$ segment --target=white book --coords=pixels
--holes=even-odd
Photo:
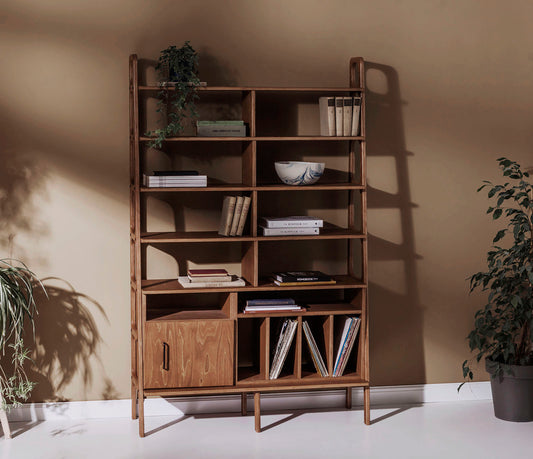
[[[234,236],[237,234],[237,230],[243,206],[244,198],[243,196],[237,196],[236,201],[231,227],[229,234],[230,236]]]
[[[352,121],[351,134],[353,136],[358,136],[360,131],[360,121],[361,101],[361,97],[354,97],[353,100]]]
[[[288,228],[311,227],[323,227],[323,220],[315,217],[307,216],[290,216],[288,217],[277,218],[263,217],[261,219],[261,223],[263,227],[268,228]]]
[[[194,283],[211,282],[231,282],[233,278],[232,277],[231,275],[223,276],[207,276],[193,277],[189,275],[187,277],[189,278],[190,282]]]
[[[336,131],[336,136],[343,136],[343,124],[344,102],[344,97],[335,97],[335,109]]]
[[[343,136],[351,136],[352,121],[353,101],[353,97],[344,97],[343,106]]]
[[[335,115],[335,97],[320,97],[319,100],[320,127],[320,134],[323,136],[336,136]]]
[[[222,212],[220,221],[218,234],[224,236],[228,236],[230,231],[236,202],[236,196],[225,196],[224,198]]]
[[[244,286],[246,285],[245,281],[241,278],[237,278],[229,282],[218,282],[220,281],[212,282],[191,282],[188,276],[179,276],[178,281],[182,287],[187,288],[216,288],[220,287],[229,288]]]
[[[267,228],[260,226],[262,228],[263,236],[272,236],[295,235],[318,235],[321,230],[317,227],[308,227],[286,228]]]

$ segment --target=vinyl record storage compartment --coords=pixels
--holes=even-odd
[[[156,111],[145,100],[155,97],[160,87],[141,85],[137,56],[130,55],[130,189],[132,418],[139,418],[139,434],[144,437],[144,399],[149,396],[182,396],[215,394],[241,394],[242,414],[246,414],[246,396],[254,394],[255,429],[260,432],[260,394],[266,392],[323,389],[345,389],[347,409],[351,407],[352,387],[364,388],[364,421],[370,423],[368,341],[365,105],[364,62],[362,58],[351,58],[349,87],[338,88],[270,87],[198,87],[199,105],[204,100],[225,104],[249,126],[247,137],[207,137],[183,136],[166,139],[161,150],[170,157],[190,148],[197,156],[209,155],[209,161],[221,165],[230,161],[233,176],[208,180],[208,186],[201,188],[147,188],[142,186],[142,174],[146,173],[149,137],[145,137],[147,110]],[[175,278],[152,279],[147,277],[147,251],[153,246],[183,260],[190,254],[202,253],[201,260],[230,261],[246,282],[245,287],[184,289]],[[300,115],[298,107],[310,107],[311,117],[318,117],[318,98],[324,96],[361,96],[360,136],[321,136],[315,118],[307,132],[294,132],[294,122]],[[187,225],[184,205],[199,210],[220,209],[225,194],[251,196],[249,216],[242,237],[220,237],[216,230],[197,228]],[[303,211],[309,201],[325,212],[325,226],[319,235],[264,237],[258,230],[258,218],[277,208],[293,212]],[[317,339],[317,343],[330,375],[334,362],[338,326],[343,316],[360,316],[360,330],[345,371],[341,377],[320,377],[310,359],[301,323],[306,320]],[[315,185],[295,186],[283,185],[271,171],[274,160],[299,158],[316,147],[325,155],[331,154],[342,165],[328,170],[328,159],[324,176]],[[269,280],[268,273],[297,266],[301,269],[316,269],[315,258],[325,255],[338,272],[330,272],[337,283],[329,285],[279,287]],[[285,317],[297,318],[296,335],[280,377],[270,381],[271,348],[277,323]],[[147,211],[152,202],[150,198],[162,198],[173,205],[175,214],[182,212],[174,232],[147,232]],[[307,306],[305,312],[243,314],[242,308],[248,298],[287,298],[288,296]],[[326,224],[332,214],[338,221]],[[180,275],[186,275],[180,262]]]

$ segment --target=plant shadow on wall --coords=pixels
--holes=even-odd
[[[416,262],[420,257],[415,251],[412,204],[409,184],[408,159],[413,154],[406,150],[406,145],[398,74],[393,67],[366,61],[365,70],[367,86],[366,95],[367,112],[366,117],[368,151],[369,267],[370,344],[371,364],[371,380],[374,385],[418,384],[426,382],[423,335],[423,309],[420,303]]]
[[[29,377],[37,383],[33,396],[33,400],[46,401],[67,401],[63,394],[69,384],[80,382],[85,393],[92,385],[94,377],[94,366],[102,366],[99,356],[99,352],[102,339],[96,324],[95,317],[99,316],[107,321],[107,317],[101,305],[88,296],[78,292],[67,282],[58,278],[49,277],[42,280],[48,294],[48,299],[38,291],[35,301],[41,307],[35,321],[35,343],[32,357],[34,364],[28,371]],[[118,398],[116,391],[102,367],[100,372],[103,376],[103,382],[98,382],[103,386],[102,399]]]

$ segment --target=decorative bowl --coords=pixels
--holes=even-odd
[[[282,182],[288,185],[308,185],[316,183],[324,172],[325,163],[294,161],[280,161],[275,163],[275,169],[278,176]]]

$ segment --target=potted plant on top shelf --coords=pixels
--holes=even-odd
[[[533,421],[533,350],[532,345],[533,323],[533,186],[528,173],[522,171],[519,164],[506,158],[499,158],[498,162],[507,181],[503,184],[496,184],[486,181],[477,191],[488,188],[488,197],[496,200],[496,204],[488,208],[487,212],[495,220],[506,218],[506,227],[498,231],[493,240],[494,245],[487,255],[488,270],[470,276],[470,291],[478,289],[489,292],[487,305],[476,312],[474,328],[468,336],[470,350],[476,352],[475,358],[478,362],[485,357],[486,369],[490,374],[495,416],[501,419],[513,421]],[[463,377],[471,380],[474,373],[466,360],[463,364]],[[510,242],[506,248],[500,241],[504,238]]]
[[[10,259],[1,259],[0,265],[0,356],[8,368],[0,366],[0,418],[5,438],[11,438],[7,416],[7,412],[12,408],[20,405],[21,401],[27,400],[35,385],[26,374],[23,367],[25,363],[29,359],[29,350],[25,345],[23,339],[25,324],[29,322],[33,329],[36,306],[33,294],[35,284],[45,289],[33,272],[28,269],[23,263]]]
[[[161,51],[156,67],[160,80],[161,89],[158,93],[158,113],[166,112],[167,123],[164,127],[151,131],[145,135],[154,137],[148,146],[155,148],[161,148],[162,143],[166,138],[180,134],[184,128],[184,121],[187,117],[196,118],[197,114],[195,102],[199,97],[196,90],[200,83],[198,72],[198,55],[187,40],[182,47],[171,46]]]

